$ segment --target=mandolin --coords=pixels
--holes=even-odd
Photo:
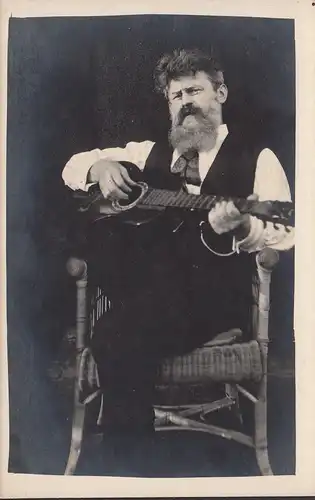
[[[243,198],[238,198],[204,194],[197,195],[188,193],[183,189],[176,191],[149,187],[146,183],[139,181],[137,188],[133,192],[128,201],[111,201],[104,198],[98,185],[93,186],[88,193],[80,191],[75,191],[74,196],[78,203],[78,210],[82,213],[87,213],[91,216],[92,220],[99,220],[100,218],[121,217],[123,221],[132,224],[139,225],[148,222],[158,214],[167,209],[173,209],[200,212],[209,212],[216,202],[224,200],[232,200],[239,211],[243,214],[250,214],[266,222],[270,222],[286,226],[293,226],[294,209],[292,202],[283,202],[275,200],[263,201],[248,200]]]

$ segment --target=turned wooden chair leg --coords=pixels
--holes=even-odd
[[[255,405],[255,445],[257,462],[262,475],[273,475],[269,460],[268,448],[267,425],[267,400],[264,394],[260,394],[258,400],[258,401]],[[261,383],[264,387],[262,393],[266,393],[266,382],[267,376],[265,375]]]
[[[269,326],[270,288],[271,274],[278,262],[279,258],[278,252],[268,248],[264,248],[256,257],[257,268],[259,280],[258,311],[256,337],[260,345],[262,360],[263,376],[259,388],[257,400],[255,404],[255,445],[257,461],[262,475],[273,475],[269,460],[268,447],[267,418],[267,377],[268,369],[267,362],[268,358]]]
[[[79,387],[76,387],[75,393],[74,414],[73,413],[72,431],[70,449],[67,464],[65,471],[65,475],[73,475],[75,472],[77,466],[81,451],[84,429],[85,415],[86,407],[84,403],[80,402],[79,397]]]
[[[255,405],[255,446],[257,462],[262,475],[273,475],[269,460],[268,447],[267,418],[267,356],[268,346],[267,342],[261,344],[263,356],[263,365],[264,374],[260,383],[258,396],[258,400]]]

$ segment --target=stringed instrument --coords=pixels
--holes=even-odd
[[[109,201],[104,198],[98,185],[93,186],[92,191],[88,193],[84,192],[75,192],[74,195],[79,204],[78,211],[88,213],[92,220],[98,220],[103,218],[118,217],[129,224],[140,225],[148,222],[167,209],[173,209],[189,211],[196,211],[200,213],[207,213],[212,209],[216,202],[224,200],[232,200],[239,211],[243,214],[250,214],[266,222],[269,221],[276,225],[293,226],[294,209],[292,202],[246,200],[248,199],[204,194],[190,194],[183,189],[176,191],[149,187],[146,183],[139,181],[137,189],[133,190],[132,194],[127,202],[123,201]]]

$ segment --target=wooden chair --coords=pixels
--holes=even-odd
[[[219,334],[215,339],[188,355],[166,360],[162,364],[157,384],[165,394],[176,385],[191,387],[216,383],[223,385],[225,396],[215,401],[190,402],[181,405],[161,404],[155,406],[155,426],[158,431],[175,430],[186,430],[204,432],[223,437],[253,448],[262,475],[272,475],[268,454],[267,431],[267,378],[269,298],[271,274],[279,259],[278,253],[274,250],[266,248],[256,255],[257,272],[253,278],[253,321],[251,341],[242,341],[242,332],[237,329]],[[71,445],[65,475],[74,474],[78,461],[85,429],[85,415],[87,406],[98,397],[100,401],[100,410],[97,424],[101,424],[102,412],[102,397],[98,382],[97,369],[89,348],[89,343],[96,321],[110,308],[110,301],[99,287],[89,283],[87,261],[78,258],[70,258],[67,264],[68,273],[76,279],[77,300],[76,333],[76,373]],[[241,419],[239,400],[240,394],[254,405],[254,433],[250,435],[231,429],[227,429],[208,423],[206,418],[209,413],[225,408],[234,408]]]

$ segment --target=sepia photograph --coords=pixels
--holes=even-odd
[[[295,474],[293,290],[295,110],[294,26],[292,20],[166,15],[97,17],[10,19],[8,55],[8,141],[7,171],[8,193],[8,285],[11,298],[8,311],[10,430],[10,471],[28,473],[139,476],[221,476]],[[20,355],[28,357],[28,373],[20,373]]]
[[[296,44],[294,19],[245,16],[166,14],[10,17],[8,25],[7,72],[6,205],[7,346],[9,441],[8,474],[137,478],[233,478],[296,475],[296,373],[294,311],[295,304],[296,80]]]

